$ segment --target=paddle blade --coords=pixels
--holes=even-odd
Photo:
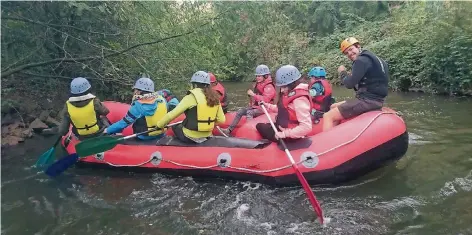
[[[79,157],[76,153],[74,153],[56,161],[56,162],[52,164],[44,171],[47,175],[51,177],[55,177],[59,175],[77,162]]]
[[[85,140],[77,144],[75,147],[77,154],[81,157],[85,157],[99,153],[104,152],[113,148],[120,142],[124,139],[123,138],[108,136],[103,136],[101,137],[97,137]]]
[[[41,168],[51,164],[52,163],[55,150],[55,148],[60,141],[62,137],[63,136],[59,136],[52,147],[47,151],[40,156],[37,161],[35,165],[37,168]]]
[[[292,165],[295,171],[297,176],[305,191],[306,192],[310,202],[312,206],[317,214],[321,224],[325,223],[324,222],[324,220],[323,213],[321,207],[314,194],[306,179],[303,175],[295,165]]]
[[[52,162],[55,148],[53,147],[51,147],[51,148],[40,156],[35,165],[38,168],[40,168],[50,164]]]

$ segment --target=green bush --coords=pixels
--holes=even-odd
[[[306,62],[309,64],[315,62],[320,65],[325,66],[332,80],[337,83],[337,67],[342,64],[347,65],[352,64],[338,50],[340,41],[349,36],[354,36],[359,40],[364,48],[372,51],[384,59],[389,64],[391,89],[404,91],[415,88],[431,93],[454,95],[472,94],[472,28],[471,23],[472,7],[471,3],[456,2],[442,3],[419,2],[411,3],[393,11],[391,16],[382,20],[370,22],[363,22],[362,24],[344,31],[337,31],[325,37],[316,39],[311,48],[312,58]]]

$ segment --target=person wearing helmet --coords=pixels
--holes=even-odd
[[[80,140],[101,135],[106,127],[109,123],[105,116],[109,113],[109,111],[96,96],[91,93],[91,85],[87,79],[82,77],[78,77],[73,79],[70,85],[70,96],[61,112],[62,120],[58,128],[59,129],[54,128],[43,130],[42,134],[46,134],[49,132],[53,133],[57,131],[57,133],[63,136],[69,131],[70,124],[72,124],[72,130],[75,136],[79,138]]]
[[[165,99],[166,99],[167,104],[167,108],[168,112],[172,111],[179,103],[179,101],[178,99],[170,90],[166,89],[162,89],[157,91],[157,93],[163,97]]]
[[[186,117],[180,125],[173,126],[172,129],[177,139],[185,143],[201,143],[207,140],[212,134],[215,124],[225,123],[225,115],[222,109],[219,99],[219,95],[211,88],[210,77],[205,71],[196,71],[191,78],[192,89],[188,91],[187,95],[180,102],[175,109],[165,115],[162,119],[158,121],[156,125],[161,128],[165,126],[184,112]]]
[[[276,142],[279,139],[296,139],[303,138],[311,132],[312,128],[311,110],[312,104],[308,84],[301,83],[301,74],[295,66],[289,65],[284,65],[277,70],[276,75],[276,86],[281,88],[280,94],[281,96],[277,105],[266,103],[262,101],[260,103],[265,105],[269,111],[278,112],[275,125],[279,131],[275,133],[270,124],[271,123],[257,123],[256,128],[263,138]]]
[[[216,77],[213,73],[209,72],[208,72],[210,79],[212,89],[217,92],[220,96],[220,103],[225,114],[226,113],[227,113],[228,104],[227,99],[227,94],[223,85],[217,81]]]
[[[333,104],[330,111],[324,114],[324,118],[323,131],[327,131],[342,120],[354,117],[369,111],[381,109],[388,93],[388,83],[389,77],[388,64],[383,60],[370,51],[362,49],[357,39],[350,37],[341,42],[340,48],[342,53],[348,57],[353,63],[352,68],[352,72],[350,75],[342,64],[338,69],[339,76],[343,84],[349,89],[354,89],[356,92],[356,98]]]
[[[323,113],[329,111],[330,106],[332,101],[332,86],[326,78],[326,72],[324,68],[319,66],[313,68],[308,72],[309,82],[310,94],[312,98],[313,105],[312,114],[313,116],[317,116],[317,113]]]
[[[276,91],[270,73],[268,66],[261,64],[256,67],[256,71],[255,75],[256,77],[256,81],[253,86],[253,89],[248,89],[247,93],[250,98],[250,106],[239,110],[236,115],[229,127],[225,129],[217,127],[220,133],[224,136],[229,136],[233,130],[237,125],[244,114],[249,118],[253,118],[259,116],[263,114],[263,112],[258,105],[258,102],[263,101],[267,103],[273,103],[276,95]]]
[[[154,83],[149,77],[140,77],[135,83],[133,87],[133,96],[130,108],[124,117],[119,121],[110,126],[106,129],[106,133],[113,134],[121,132],[123,129],[132,124],[134,134],[135,133],[143,132],[155,128],[155,124],[167,114],[167,103],[165,99],[154,90]],[[165,136],[165,129],[154,131],[149,133],[137,136],[138,139],[143,140],[152,140],[159,139]]]

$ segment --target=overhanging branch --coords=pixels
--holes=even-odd
[[[60,62],[65,63],[81,62],[89,60],[105,58],[114,57],[139,47],[159,43],[171,39],[176,38],[194,33],[197,31],[193,30],[188,32],[176,35],[171,36],[150,42],[140,43],[127,48],[117,52],[106,54],[102,56],[91,56],[75,58],[58,58],[42,62],[31,63],[22,65],[7,71],[2,72],[1,77],[6,77],[16,73],[23,70],[36,67],[52,64]]]
[[[46,23],[38,21],[30,20],[32,19],[13,17],[5,16],[1,18],[3,19],[1,20],[11,20],[24,22],[34,24],[40,25],[48,27],[62,27],[69,28],[82,32],[93,34],[99,34],[105,36],[118,36],[122,33],[120,32],[113,34],[101,32],[98,32],[90,31],[73,26],[69,25],[65,25]]]
[[[131,46],[120,51],[110,53],[99,56],[90,56],[75,58],[58,58],[46,61],[25,64],[12,69],[2,71],[1,78],[3,78],[19,72],[26,69],[57,63],[59,62],[64,63],[68,63],[81,62],[96,59],[100,59],[112,57],[117,56],[139,47],[149,45],[156,44],[168,40],[188,35],[197,32],[197,30],[211,23],[215,19],[219,18],[225,11],[217,16],[196,28],[187,32],[163,38],[149,42],[139,43],[135,45]]]

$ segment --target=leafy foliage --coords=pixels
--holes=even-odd
[[[326,66],[330,80],[337,81],[337,67],[342,64],[349,65],[350,61],[338,51],[340,41],[349,36],[357,37],[365,48],[371,50],[386,60],[390,67],[392,89],[404,90],[419,88],[431,93],[460,94],[472,94],[472,4],[467,2],[417,2],[405,1],[387,2],[383,1],[367,2],[363,1],[349,2],[198,2],[67,2],[2,2],[1,40],[2,46],[2,95],[12,92],[28,92],[35,96],[46,95],[53,97],[60,93],[66,93],[71,77],[82,76],[90,78],[96,91],[109,99],[126,100],[130,95],[130,85],[143,73],[149,74],[156,82],[156,88],[168,88],[182,94],[191,75],[198,70],[212,71],[220,80],[237,81],[252,80],[255,67],[262,63],[267,64],[275,74],[276,68],[284,64],[294,64],[306,73],[314,65]]]

